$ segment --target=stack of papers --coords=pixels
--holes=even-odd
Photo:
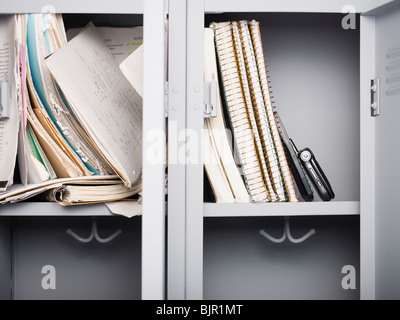
[[[119,66],[133,52],[137,51],[142,43],[143,28],[97,28],[91,23],[81,30],[73,29],[67,35],[72,39],[68,42],[62,18],[58,13],[0,16],[0,84],[8,85],[9,89],[0,91],[4,99],[6,93],[10,95],[8,117],[0,118],[0,203],[19,202],[40,194],[49,201],[55,201],[63,205],[83,204],[116,201],[140,193],[142,182],[142,112],[141,82],[142,68],[140,64],[141,55],[136,52],[132,62],[138,69],[136,75],[133,69],[136,88],[126,79]],[[19,176],[14,176],[14,172],[19,172]],[[19,171],[15,171],[17,162]]]

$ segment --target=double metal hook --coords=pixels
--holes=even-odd
[[[297,244],[303,242],[316,233],[315,229],[312,229],[307,233],[301,237],[296,239],[291,234],[289,222],[289,217],[284,217],[285,221],[285,225],[283,234],[281,238],[276,238],[272,236],[262,229],[259,232],[260,234],[269,240],[275,243],[281,243],[287,239],[285,238],[288,238],[290,242]]]
[[[82,243],[88,243],[95,239],[99,242],[102,243],[108,243],[114,239],[122,233],[122,230],[118,229],[115,233],[110,236],[106,238],[101,238],[98,233],[97,221],[97,217],[92,217],[92,226],[91,233],[88,238],[83,238],[78,235],[73,231],[71,229],[67,229],[67,231],[66,232],[78,241]]]

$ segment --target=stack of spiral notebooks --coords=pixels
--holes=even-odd
[[[209,118],[204,121],[206,130],[204,153],[205,169],[217,202],[285,202],[312,201],[314,198],[310,180],[321,199],[327,202],[335,197],[332,188],[310,149],[298,151],[287,133],[271,100],[270,83],[267,73],[259,23],[253,20],[212,23],[210,27],[205,29],[205,81],[212,81],[218,74],[221,97],[218,101],[217,118]],[[228,139],[231,132],[232,140]]]

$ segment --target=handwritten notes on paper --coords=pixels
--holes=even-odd
[[[8,77],[10,66],[10,49],[11,43],[5,39],[1,39],[0,46],[0,81],[4,80],[3,79],[4,75]],[[7,141],[6,137],[7,133],[6,122],[8,120],[0,119],[0,161],[4,160],[6,153],[6,147]]]
[[[8,75],[9,70],[10,54],[10,48],[11,44],[7,41],[0,43],[0,76],[4,75]]]
[[[112,55],[116,61],[118,65],[122,63],[130,54],[134,52],[142,45],[143,41],[143,26],[137,26],[135,27],[96,27],[96,30],[102,35],[106,45],[109,49]],[[78,35],[82,28],[72,28],[67,31],[67,37],[69,41],[77,35]]]
[[[103,38],[97,31],[93,24],[89,24],[86,28],[66,45],[46,60],[49,68],[61,89],[68,98],[75,113],[95,143],[127,185],[132,185],[140,178],[142,163],[142,99],[125,78],[104,42]]]

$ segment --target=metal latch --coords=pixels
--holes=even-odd
[[[371,116],[375,117],[379,115],[380,113],[380,102],[379,95],[380,83],[380,79],[378,78],[376,79],[372,79],[371,82],[370,93],[371,91],[371,106],[370,104],[371,112]]]
[[[217,115],[217,96],[218,98],[217,89],[218,91],[217,83],[213,75],[213,80],[209,82],[205,82],[204,85],[204,118],[216,117]]]
[[[10,118],[10,88],[8,80],[7,75],[4,75],[4,79],[1,83],[0,89],[1,87],[0,96],[0,119],[5,119]]]
[[[169,96],[168,97],[169,89],[169,85],[168,81],[165,81],[164,86],[164,112],[165,118],[168,118],[169,112],[169,104],[168,100]]]

